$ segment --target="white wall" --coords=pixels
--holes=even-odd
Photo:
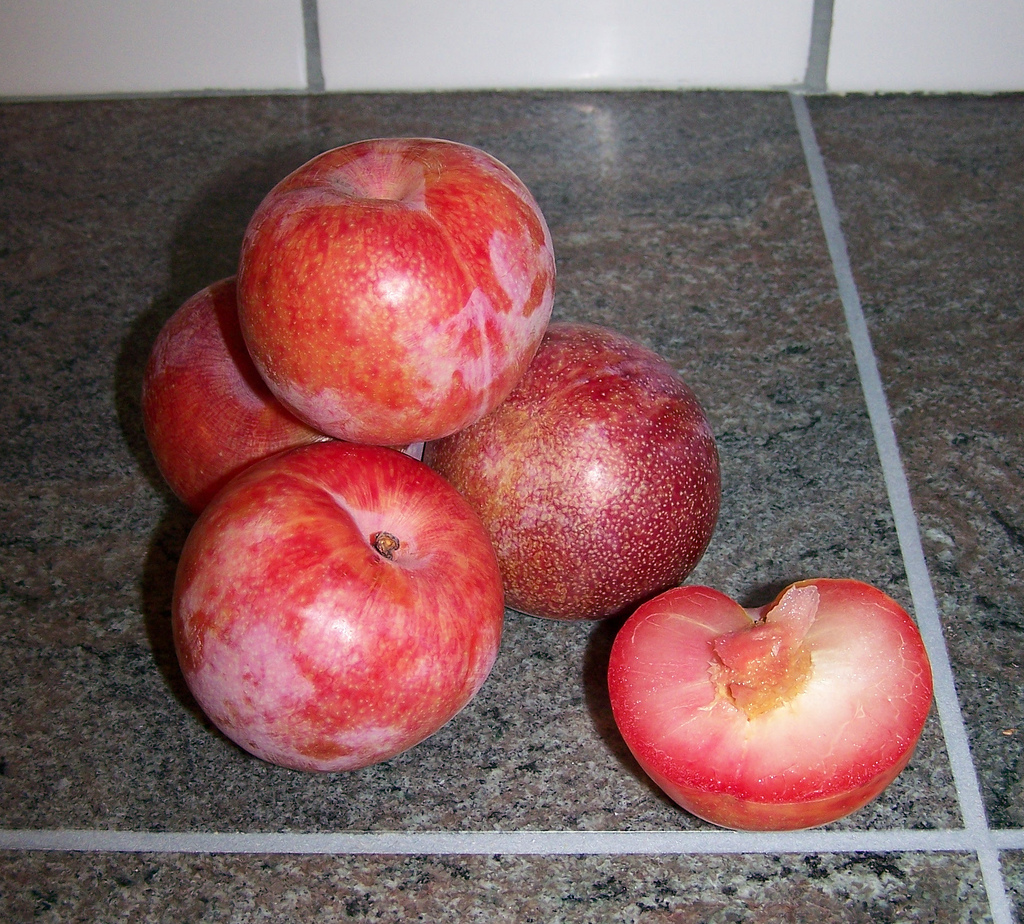
[[[1024,90],[1024,0],[395,0],[306,0],[320,31],[304,29],[303,0],[0,0],[0,98],[218,91],[298,91],[323,87],[330,91],[412,89],[705,87],[735,89],[801,88],[810,62],[827,60],[827,89],[835,91],[979,91]],[[832,11],[832,30],[821,32],[812,54],[811,25],[816,5],[819,15]]]
[[[0,96],[73,95],[255,89],[300,89],[306,86],[306,59],[301,0],[0,0]]]
[[[419,0],[319,0],[323,71],[327,89],[430,89],[506,87],[757,87],[792,86],[802,81],[806,67],[813,0],[519,0],[510,4],[460,0],[432,3]]]
[[[1024,0],[835,0],[827,85],[833,91],[912,91],[937,92],[948,90],[983,92],[1024,89]]]

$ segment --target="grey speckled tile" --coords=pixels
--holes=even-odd
[[[1024,397],[1020,377],[1024,351],[1024,96],[983,98],[859,98],[814,100],[811,110],[835,192],[908,476],[991,825],[1024,827],[1024,464]]]
[[[507,94],[164,100],[0,106],[0,383],[7,398],[0,406],[0,576],[0,827],[274,831],[470,829],[667,829],[701,827],[655,791],[629,756],[611,721],[603,674],[615,625],[559,625],[511,614],[499,663],[479,698],[433,739],[390,762],[349,775],[312,776],[267,766],[240,752],[208,727],[183,686],[169,642],[168,611],[174,564],[192,520],[159,482],[141,432],[138,396],[142,366],[161,322],[196,289],[232,272],[245,220],[271,184],[314,153],[340,143],[374,135],[427,134],[478,144],[509,164],[533,189],[551,225],[559,267],[556,316],[605,323],[669,356],[702,398],[720,440],[726,493],[718,532],[694,579],[717,586],[749,604],[764,602],[787,581],[816,574],[869,580],[910,606],[895,534],[788,100],[781,94]],[[955,827],[960,819],[938,724],[933,716],[911,766],[881,798],[836,828]]]
[[[0,910],[5,920],[91,924],[128,920],[142,924],[171,924],[182,920],[209,922],[347,921],[510,922],[533,924],[787,924],[821,920],[838,924],[981,924],[989,920],[980,875],[972,859],[954,854],[897,854],[664,857],[347,857],[124,855],[0,855]]]

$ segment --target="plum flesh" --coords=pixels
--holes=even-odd
[[[915,623],[896,602],[872,586],[852,580],[815,579],[794,585],[763,611],[749,611],[714,589],[694,586],[670,590],[640,607],[618,632],[610,658],[608,680],[613,714],[625,741],[644,770],[672,799],[694,815],[720,826],[748,830],[784,830],[811,827],[841,818],[877,797],[907,765],[919,738],[932,701],[932,680],[927,654]]]

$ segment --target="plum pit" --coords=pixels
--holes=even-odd
[[[752,720],[787,703],[803,689],[811,673],[811,654],[804,642],[807,633],[817,616],[820,595],[814,585],[790,588],[767,613],[747,627],[718,636],[712,640],[713,658],[709,666],[709,673],[720,697],[730,701]]]

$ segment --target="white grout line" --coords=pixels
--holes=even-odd
[[[60,830],[0,830],[0,850],[111,852],[346,855],[625,855],[878,853],[949,852],[976,853],[978,847],[973,834],[966,830],[895,830],[847,831],[815,829],[786,832],[744,832],[725,830],[628,832],[604,831],[507,831],[334,833],[226,832],[162,832],[64,829]],[[1024,830],[1002,832],[1004,847],[1024,847]]]
[[[823,93],[827,91],[827,73],[833,17],[833,0],[814,0],[813,5],[811,30],[807,65],[803,88],[805,92],[816,93]]]
[[[922,547],[918,525],[887,402],[850,262],[841,224],[805,98],[790,93],[792,105],[844,311],[893,515],[918,623],[932,664],[936,703],[966,831],[975,845],[989,898],[994,924],[1012,924],[1013,917],[999,866],[998,845],[987,823],[985,810],[934,595]]]
[[[319,13],[317,0],[302,0],[302,8],[306,65],[306,91],[312,93],[324,93],[325,85],[322,64],[321,44],[319,28]]]

